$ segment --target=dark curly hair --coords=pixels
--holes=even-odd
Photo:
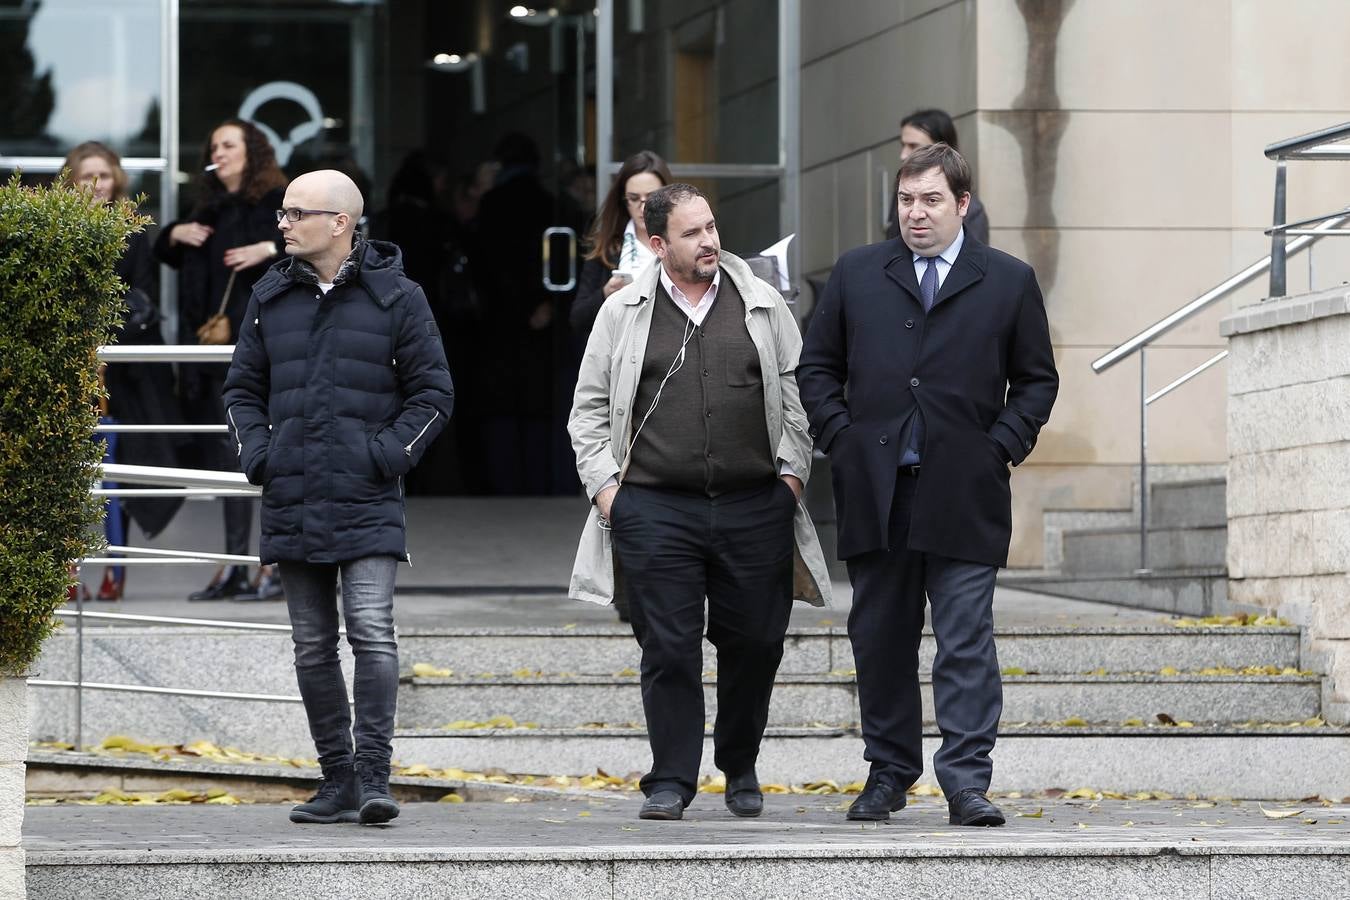
[[[210,164],[212,136],[221,128],[228,126],[238,127],[244,135],[245,155],[245,167],[238,194],[247,202],[254,205],[271,190],[288,185],[288,179],[277,162],[274,150],[265,134],[253,123],[237,118],[229,118],[213,127],[204,144],[201,165],[203,169]],[[203,188],[202,205],[211,203],[229,191],[214,172],[204,172],[201,182]]]

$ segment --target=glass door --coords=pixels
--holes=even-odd
[[[750,260],[799,230],[800,110],[800,0],[747,0],[682,7],[631,0],[597,0],[597,196],[603,196],[624,158],[641,149],[653,149],[665,156],[675,179],[692,182],[707,194],[717,216],[724,248]],[[797,241],[790,242],[783,257],[793,283],[798,279]],[[791,300],[796,288],[781,287]]]

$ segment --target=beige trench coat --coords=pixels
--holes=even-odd
[[[610,478],[622,474],[635,413],[632,407],[648,341],[653,301],[658,291],[660,264],[655,261],[628,285],[608,298],[599,312],[582,361],[568,425],[580,478],[588,496],[593,498]],[[723,277],[729,277],[744,300],[748,332],[759,353],[763,381],[766,427],[777,458],[787,462],[804,483],[810,475],[812,445],[794,374],[802,343],[798,327],[781,295],[753,274],[744,261],[724,251],[719,259]],[[583,530],[569,586],[570,598],[603,604],[613,602],[616,582],[611,533],[601,526],[597,507],[592,506]],[[794,522],[794,598],[820,607],[830,603],[831,587],[825,560],[813,525],[803,503],[798,502]]]

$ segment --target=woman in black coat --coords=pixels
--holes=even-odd
[[[228,344],[236,340],[253,285],[284,248],[276,223],[276,210],[281,207],[287,180],[265,135],[253,123],[231,118],[213,130],[204,148],[199,198],[190,215],[166,226],[155,243],[155,256],[179,272],[179,343],[199,344],[198,330],[222,308],[230,324]],[[179,387],[185,410],[195,423],[220,424],[226,420],[221,397],[227,364],[194,364],[180,366]],[[224,566],[205,589],[192,593],[188,600],[272,599],[281,597],[280,580],[269,572],[261,573],[255,590],[243,565]],[[226,554],[246,555],[249,549],[254,501],[250,498],[223,498]],[[211,436],[201,442],[202,463],[213,470],[238,471],[237,449],[229,438]]]
[[[600,309],[606,299],[630,281],[638,270],[653,259],[643,218],[645,199],[651,192],[671,183],[672,177],[666,162],[654,152],[643,150],[625,160],[602,205],[588,238],[588,250],[578,282],[577,292],[568,318],[575,338],[583,347]]]
[[[122,363],[108,366],[104,373],[109,419],[128,424],[174,424],[180,421],[171,369],[161,364]],[[117,344],[163,344],[158,305],[158,276],[145,232],[132,234],[115,270],[125,286],[123,320],[114,338]],[[90,141],[74,147],[63,164],[68,184],[90,191],[94,203],[111,203],[125,198],[129,180],[117,154],[102,143]],[[182,504],[182,498],[110,498],[104,527],[110,544],[125,544],[128,519],[134,519],[148,538],[164,530]],[[168,435],[140,434],[108,434],[106,459],[126,464],[172,467],[179,466],[176,441]],[[96,598],[106,601],[121,600],[125,587],[125,566],[107,566]]]

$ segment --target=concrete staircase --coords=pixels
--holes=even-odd
[[[1051,624],[998,628],[1000,662],[1005,671],[1003,730],[995,754],[995,789],[1026,791],[1087,785],[1124,792],[1154,791],[1268,799],[1350,795],[1350,731],[1318,724],[1323,689],[1321,676],[1301,671],[1299,630],[1291,627],[1184,627],[1139,615],[1119,625]],[[529,629],[448,629],[405,632],[401,639],[405,675],[400,688],[395,754],[402,763],[535,774],[640,773],[650,762],[637,677],[638,649],[630,633],[618,624]],[[842,626],[794,627],[788,641],[759,768],[765,782],[853,781],[865,775],[850,647]],[[285,636],[205,633],[196,629],[92,629],[86,633],[87,680],[295,694]],[[302,714],[295,705],[88,692],[84,700],[87,742],[115,732],[158,743],[183,743],[202,738],[252,751],[285,756],[313,756]],[[33,739],[65,738],[70,732],[71,691],[44,690],[33,713]],[[68,639],[57,637],[44,657],[43,678],[60,678],[70,663]],[[926,748],[930,756],[938,742],[925,683]],[[411,671],[419,663],[452,671],[448,676],[421,677]],[[925,673],[935,652],[932,636],[925,636],[920,654]],[[717,707],[711,671],[706,692],[709,723]],[[715,775],[709,746],[703,771]],[[713,651],[705,646],[706,666],[715,666]]]
[[[1207,616],[1233,612],[1226,593],[1226,479],[1219,476],[1153,483],[1150,487],[1147,572],[1140,573],[1140,542],[1137,499],[1134,510],[1047,513],[1047,563],[1057,571],[1027,573],[1007,572],[1000,575],[1000,582],[1053,595],[1106,602],[1118,605],[1191,616]]]

